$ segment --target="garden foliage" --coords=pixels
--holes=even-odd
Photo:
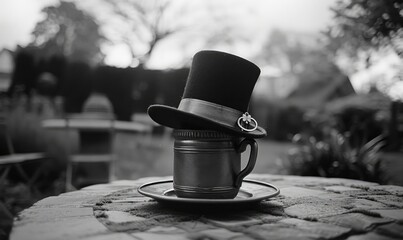
[[[377,111],[373,109],[354,107],[347,105],[337,113],[331,113],[327,112],[320,114],[317,112],[306,118],[304,130],[294,136],[292,141],[299,146],[291,150],[288,155],[289,164],[288,168],[290,174],[309,176],[334,177],[358,179],[368,181],[381,182],[385,181],[382,171],[380,159],[378,153],[387,144],[385,133],[384,119],[380,119]]]

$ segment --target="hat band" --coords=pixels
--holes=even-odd
[[[199,116],[213,120],[223,125],[230,127],[236,127],[239,117],[243,115],[241,111],[221,105],[206,101],[198,99],[190,98],[185,98],[181,100],[181,101],[178,107],[179,110],[194,114]]]

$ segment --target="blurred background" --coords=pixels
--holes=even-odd
[[[147,176],[166,176],[172,174],[173,142],[170,129],[155,125],[147,116],[146,111],[150,104],[159,103],[177,107],[185,84],[192,56],[198,51],[206,49],[230,52],[256,63],[262,71],[254,90],[250,104],[250,113],[268,132],[268,137],[259,140],[259,154],[254,173],[284,174],[352,178],[381,183],[403,185],[401,173],[403,169],[403,3],[399,0],[282,0],[219,0],[170,0],[97,0],[75,1],[45,0],[8,0],[0,2],[0,108],[1,112],[0,153],[0,218],[9,220],[0,222],[0,236],[7,236],[13,216],[39,199],[69,190],[66,183],[69,173],[76,188],[83,187],[76,180],[102,172],[108,174],[108,166],[94,164],[86,169],[71,171],[70,161],[86,141],[99,147],[90,146],[97,156],[101,139],[100,135],[83,134],[77,129],[49,128],[44,122],[50,119],[66,120],[72,116],[89,114],[104,119],[145,126],[149,131],[116,131],[106,142],[111,145],[109,153],[114,156],[112,179],[134,179]]]

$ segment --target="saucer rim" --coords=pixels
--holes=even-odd
[[[138,187],[137,190],[140,194],[151,198],[159,202],[166,203],[180,203],[203,204],[241,204],[259,202],[265,199],[271,198],[276,196],[280,194],[280,189],[277,187],[269,183],[257,180],[248,179],[244,179],[243,182],[247,183],[260,185],[266,187],[271,188],[274,192],[263,196],[257,197],[253,196],[249,198],[239,199],[206,199],[190,198],[186,198],[172,197],[159,194],[148,191],[144,191],[144,188],[153,185],[160,184],[164,184],[172,182],[173,184],[173,179],[159,180],[145,183]],[[163,191],[164,192],[171,190],[173,188],[170,188]],[[251,193],[245,190],[244,191]]]

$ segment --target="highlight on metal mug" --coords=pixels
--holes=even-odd
[[[207,130],[189,130],[175,129],[173,135],[175,139],[174,144],[174,189],[177,197],[190,198],[221,199],[226,199],[235,198],[242,184],[243,179],[253,170],[256,162],[258,147],[257,142],[253,139],[239,137],[220,132]],[[245,151],[248,145],[250,145],[250,154],[248,162],[245,168],[241,171],[241,153]]]

